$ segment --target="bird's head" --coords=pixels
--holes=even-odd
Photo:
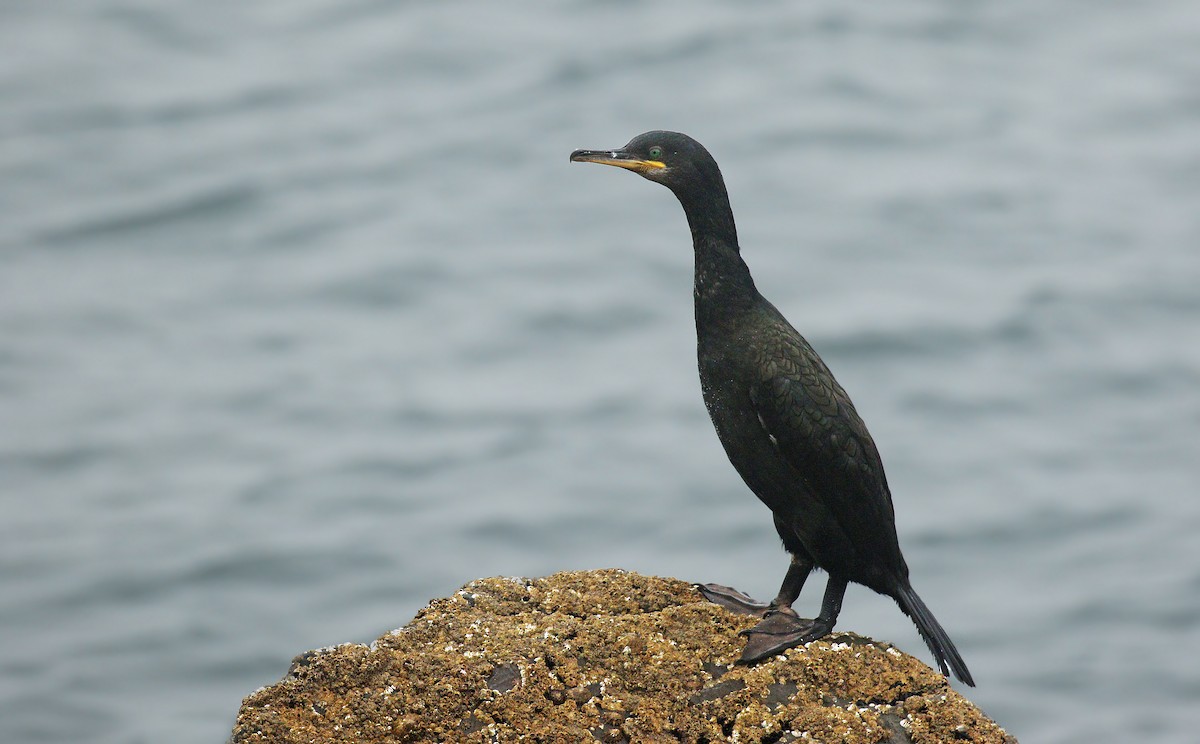
[[[699,142],[682,133],[666,131],[652,131],[638,135],[622,148],[610,150],[575,150],[570,157],[570,161],[599,163],[631,170],[650,180],[661,183],[679,195],[688,192],[724,192],[724,184],[715,160]]]

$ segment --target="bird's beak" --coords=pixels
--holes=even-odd
[[[588,162],[614,166],[631,170],[642,174],[666,168],[665,162],[653,160],[647,160],[623,150],[576,150],[570,156],[570,162]]]

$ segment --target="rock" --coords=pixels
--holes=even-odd
[[[890,645],[848,633],[836,634],[751,667],[734,666],[744,640],[736,633],[754,624],[756,618],[734,615],[701,599],[691,583],[613,570],[559,573],[542,579],[492,578],[473,581],[449,598],[434,600],[405,626],[368,645],[350,644],[298,655],[284,679],[245,698],[230,742],[483,742],[524,740],[550,742],[794,742],[1016,742],[951,687],[941,675]]]

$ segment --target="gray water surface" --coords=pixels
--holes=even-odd
[[[282,676],[292,656],[309,648],[375,638],[472,578],[613,566],[773,594],[787,564],[768,517],[725,460],[700,401],[694,360],[689,239],[682,213],[669,191],[617,170],[567,163],[573,148],[618,146],[645,129],[680,129],[703,141],[723,165],[747,258],[761,289],[818,348],[855,400],[883,452],[913,581],[957,643],[980,685],[968,696],[1025,742],[1192,741],[1200,685],[1200,498],[1200,12],[1183,0],[1122,4],[1058,2],[864,4],[556,3],[74,1],[5,3],[0,17],[0,740],[18,742],[210,742],[224,740],[243,695]],[[928,658],[915,629],[890,601],[852,587],[840,623]],[[797,607],[814,612],[820,591],[810,588]]]

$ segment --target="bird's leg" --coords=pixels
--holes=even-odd
[[[831,576],[828,581],[819,616],[811,621],[799,618],[789,605],[779,606],[767,613],[759,624],[741,633],[749,638],[738,663],[750,664],[827,635],[831,632],[839,614],[848,582],[842,578]]]
[[[730,587],[714,584],[697,585],[697,589],[707,600],[736,613],[764,616],[782,608],[788,608],[798,597],[807,577],[813,568],[813,563],[810,559],[793,556],[777,597],[770,604],[762,604],[745,594]]]
[[[792,555],[789,567],[776,598],[770,604],[770,609],[790,608],[798,597],[807,578],[813,569],[815,563],[809,558]]]
[[[818,639],[832,632],[841,609],[844,596],[848,583],[847,579],[831,576],[828,581],[822,602],[820,613],[811,623],[811,627],[804,642]]]

